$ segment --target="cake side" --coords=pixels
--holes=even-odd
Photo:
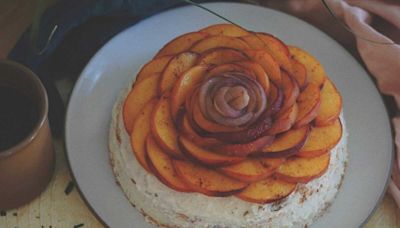
[[[242,227],[246,226],[261,227],[302,227],[313,222],[317,217],[321,216],[326,209],[332,202],[340,186],[344,173],[347,159],[345,122],[341,116],[344,133],[340,142],[331,152],[330,164],[326,174],[306,184],[299,184],[294,192],[285,199],[275,203],[262,205],[243,201],[233,196],[227,197],[211,197],[196,193],[184,193],[175,191],[167,187],[151,174],[147,173],[137,161],[131,148],[129,136],[125,130],[122,117],[122,105],[132,85],[129,85],[119,98],[114,107],[113,111],[109,137],[110,155],[111,164],[117,180],[130,202],[151,222],[160,226],[177,227],[215,227]]]
[[[295,46],[288,45],[269,33],[249,31],[233,24],[216,24],[177,37],[166,44],[137,73],[134,84],[130,84],[121,95],[114,107],[110,129],[110,160],[117,179],[130,201],[151,222],[160,226],[194,227],[300,227],[309,225],[329,207],[341,185],[347,161],[345,124],[342,112],[342,97],[332,81],[328,77],[321,63],[307,51]]]

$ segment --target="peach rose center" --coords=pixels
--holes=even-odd
[[[211,77],[205,80],[200,87],[199,99],[200,109],[204,116],[208,119],[217,123],[228,126],[242,126],[251,124],[265,111],[266,107],[267,99],[263,89],[257,81],[250,77],[241,73],[231,72]]]

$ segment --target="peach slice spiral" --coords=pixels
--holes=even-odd
[[[295,188],[297,183],[304,183],[317,178],[325,172],[329,164],[329,152],[339,141],[342,135],[342,130],[339,115],[341,111],[342,101],[339,91],[327,77],[322,65],[316,59],[300,48],[286,46],[286,44],[270,34],[246,31],[233,25],[221,24],[183,35],[169,42],[140,72],[137,81],[125,101],[123,113],[124,123],[131,140],[133,151],[143,167],[172,189],[184,192],[197,192],[212,196],[224,196],[233,195],[250,202],[263,204],[273,202],[289,195]],[[140,122],[145,119],[152,124],[131,124]],[[148,102],[152,102],[148,110],[142,111]]]
[[[250,125],[256,121],[265,110],[267,105],[267,99],[263,90],[257,81],[241,73],[233,72],[226,73],[206,79],[201,86],[199,90],[199,106],[201,111],[206,118],[217,123],[227,126],[237,127]]]

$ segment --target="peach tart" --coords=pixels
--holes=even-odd
[[[111,164],[117,180],[130,202],[153,224],[165,227],[303,227],[309,225],[327,209],[332,202],[341,184],[347,161],[345,122],[342,116],[342,97],[317,59],[301,48],[288,45],[271,34],[249,31],[231,24],[218,24],[179,36],[163,46],[148,63],[144,65],[121,95],[113,109],[109,140]]]

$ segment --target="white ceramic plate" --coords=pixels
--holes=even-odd
[[[108,150],[108,133],[112,108],[120,92],[133,77],[141,65],[145,63],[168,41],[180,34],[197,30],[210,24],[224,22],[219,19],[197,8],[189,6],[175,9],[153,16],[122,32],[105,45],[92,59],[85,68],[75,86],[68,108],[66,123],[66,145],[68,157],[73,174],[83,196],[92,209],[104,223],[111,227],[150,227],[136,209],[132,207],[116,183],[109,163]],[[342,94],[345,118],[349,132],[348,144],[349,156],[349,164],[343,185],[334,203],[328,212],[313,225],[317,227],[357,227],[364,223],[384,194],[391,167],[392,157],[392,137],[388,118],[385,107],[377,90],[364,69],[346,50],[325,34],[306,23],[291,16],[265,8],[245,4],[227,3],[213,3],[205,5],[250,30],[267,32],[275,35],[288,44],[293,44],[303,48],[318,58],[324,66],[328,75],[335,83]]]

